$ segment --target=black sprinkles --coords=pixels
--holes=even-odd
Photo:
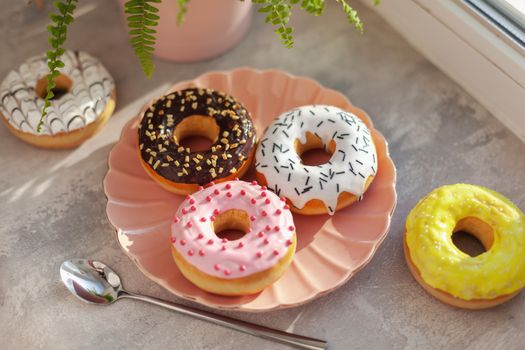
[[[298,208],[302,208],[310,199],[319,199],[323,201],[330,214],[334,213],[340,192],[349,192],[361,198],[367,179],[371,176],[375,176],[377,167],[375,147],[371,141],[369,131],[365,124],[354,115],[333,106],[304,106],[287,112],[278,117],[267,129],[264,135],[256,153],[256,169],[265,176],[269,188],[274,188],[279,191],[279,195],[286,197]],[[300,158],[293,149],[296,138],[302,143],[306,142],[306,131],[317,136],[327,145],[332,139],[336,144],[336,148],[330,160],[325,164],[314,166],[303,165],[295,168],[291,164],[302,164]]]

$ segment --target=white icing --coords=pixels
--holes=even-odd
[[[297,108],[282,114],[267,128],[256,151],[256,170],[265,176],[268,183],[268,187],[279,195],[288,198],[294,206],[300,209],[309,201],[313,199],[318,199],[322,201],[331,215],[335,212],[338,198],[341,193],[348,192],[361,198],[365,190],[365,185],[368,178],[375,175],[377,170],[377,154],[368,128],[357,116],[333,106],[321,105],[311,105]],[[336,146],[331,158],[327,163],[315,166],[304,166],[301,159],[295,150],[294,143],[298,139],[302,144],[306,143],[306,132],[317,135],[326,146],[333,139]]]
[[[98,119],[109,101],[115,86],[114,80],[100,62],[89,54],[82,52],[74,52],[67,50],[62,57],[65,66],[59,71],[73,81],[70,91],[56,100],[52,100],[41,130],[41,134],[53,135],[60,132],[68,132],[82,128]],[[35,134],[44,102],[35,92],[35,87],[38,80],[46,76],[48,72],[46,55],[40,55],[29,59],[17,68],[9,73],[0,85],[0,112],[15,129]]]

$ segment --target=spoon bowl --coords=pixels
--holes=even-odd
[[[118,275],[105,264],[98,261],[83,259],[72,259],[62,263],[60,270],[61,279],[70,292],[82,301],[93,304],[108,304],[117,300],[122,290],[120,279]]]

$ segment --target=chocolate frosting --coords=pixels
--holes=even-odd
[[[256,133],[250,114],[243,105],[233,97],[221,92],[208,89],[190,88],[171,93],[160,98],[145,112],[138,129],[139,145],[141,157],[156,173],[172,182],[203,185],[231,175],[237,172],[249,155],[256,142]],[[219,134],[217,140],[207,151],[193,152],[188,148],[181,147],[174,138],[174,130],[181,121],[193,115],[209,116],[214,119],[219,128]]]

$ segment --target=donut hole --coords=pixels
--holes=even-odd
[[[318,136],[307,131],[306,136],[306,143],[302,144],[299,139],[296,139],[294,143],[295,150],[301,159],[303,164],[309,166],[315,166],[324,164],[328,162],[331,158],[336,148],[336,144],[334,140],[330,140],[327,144]]]
[[[72,80],[64,74],[61,74],[54,79],[56,86],[51,90],[55,96],[50,99],[52,100],[57,100],[59,99],[70,91],[72,86]],[[38,97],[44,99],[47,94],[48,81],[46,76],[38,80],[35,87],[35,92]]]
[[[250,229],[250,222],[249,215],[244,210],[236,209],[230,209],[216,216],[213,224],[213,228],[215,233],[217,237],[221,238],[225,238],[231,241],[237,240],[243,237]]]
[[[220,129],[214,118],[207,116],[194,115],[183,119],[174,129],[173,134],[176,144],[185,148],[189,148],[191,152],[199,152],[208,151],[214,143],[218,141]]]
[[[467,217],[458,221],[453,231],[452,237],[452,241],[458,249],[472,257],[475,257],[488,251],[492,246],[494,239],[494,232],[492,227],[487,223],[475,217]]]

